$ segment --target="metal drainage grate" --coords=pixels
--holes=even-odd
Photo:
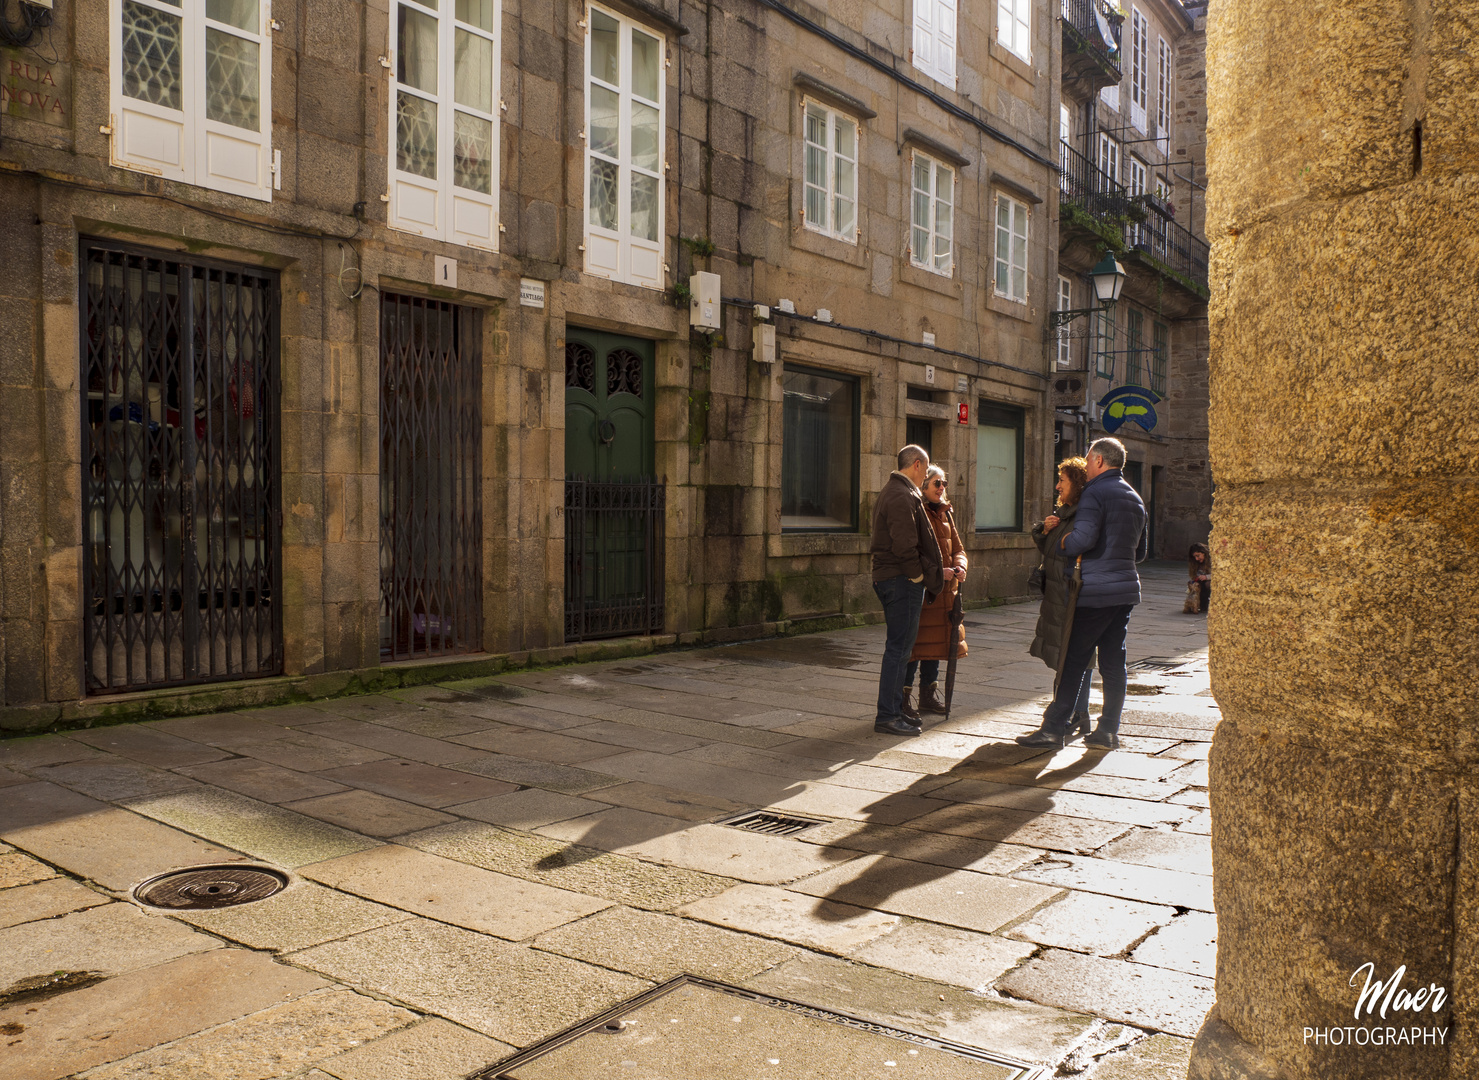
[[[133,891],[136,900],[150,906],[174,910],[200,910],[234,906],[265,899],[282,890],[289,883],[285,874],[266,868],[226,865],[195,868],[164,874],[144,882]]]
[[[1132,673],[1136,672],[1149,673],[1166,673],[1183,669],[1187,666],[1185,662],[1173,659],[1152,657],[1135,661],[1127,664],[1127,671]]]
[[[751,811],[717,822],[717,824],[752,832],[784,836],[794,835],[812,827],[827,823],[822,819],[814,819],[802,817],[783,815],[767,811]]]

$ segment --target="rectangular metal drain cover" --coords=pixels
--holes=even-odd
[[[470,1076],[469,1080],[592,1080],[616,1076],[640,1080],[873,1080],[1045,1080],[1051,1070],[960,1044],[692,975],[682,975]]]
[[[717,824],[753,832],[785,836],[794,835],[812,827],[827,823],[823,820],[780,814],[768,811],[749,811],[717,822]]]
[[[1142,672],[1165,673],[1175,671],[1190,670],[1193,662],[1183,661],[1172,659],[1151,657],[1132,662],[1127,665],[1127,672]]]

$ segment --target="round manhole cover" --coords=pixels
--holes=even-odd
[[[238,905],[264,899],[282,890],[288,883],[285,875],[271,869],[229,865],[194,868],[162,875],[145,882],[135,889],[134,897],[144,904],[165,909],[210,909]]]

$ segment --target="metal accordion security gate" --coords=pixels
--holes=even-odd
[[[637,478],[602,481],[579,477],[566,477],[564,510],[566,574],[565,641],[571,643],[593,639],[662,632],[664,614],[665,484],[658,478]]]
[[[448,303],[404,295],[384,294],[381,301],[380,484],[380,640],[382,660],[400,660],[480,651],[482,630],[481,369],[477,312]]]
[[[84,550],[84,664],[87,693],[94,694],[273,675],[282,671],[279,486],[279,286],[275,272],[86,239],[81,246],[80,291]]]

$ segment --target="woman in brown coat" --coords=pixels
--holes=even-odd
[[[921,680],[919,711],[938,714],[945,712],[938,681],[940,662],[949,658],[950,623],[949,618],[959,586],[965,581],[968,562],[953,516],[953,510],[946,496],[947,478],[940,466],[930,466],[923,485],[924,504],[938,542],[944,568],[944,588],[922,607],[916,642],[906,672],[903,703],[905,715],[913,711],[910,700],[917,670]],[[967,656],[963,626],[956,628],[956,657]]]

